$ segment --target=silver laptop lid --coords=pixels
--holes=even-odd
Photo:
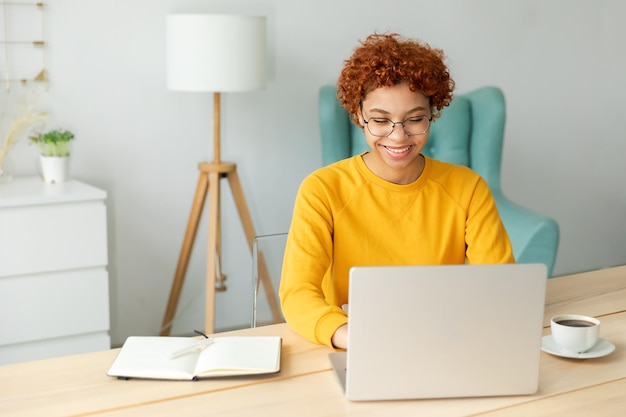
[[[354,267],[350,272],[349,318],[346,383],[345,392],[349,400],[360,400],[461,397],[529,394],[537,392],[540,351],[546,288],[547,268],[540,264],[506,264],[500,265]]]

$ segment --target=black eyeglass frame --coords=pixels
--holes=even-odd
[[[366,126],[370,134],[376,137],[387,137],[391,135],[394,131],[397,124],[401,125],[404,132],[407,136],[419,136],[424,134],[429,131],[433,118],[432,116],[427,117],[428,121],[428,125],[423,132],[414,134],[407,131],[405,127],[405,123],[411,119],[418,117],[426,117],[424,116],[416,116],[410,117],[402,121],[396,122],[386,118],[372,117],[366,120],[362,112],[361,111],[361,115],[363,122]],[[385,120],[392,123],[390,132],[386,135],[377,135],[372,132],[369,126],[369,122],[373,119],[380,120]]]

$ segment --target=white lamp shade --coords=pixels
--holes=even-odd
[[[167,87],[172,90],[191,91],[233,92],[261,89],[266,85],[266,18],[257,16],[191,14],[168,15],[166,30]]]

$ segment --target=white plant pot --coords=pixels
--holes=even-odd
[[[42,177],[46,183],[57,183],[64,182],[68,175],[69,161],[69,157],[65,156],[63,157],[53,156],[40,156],[40,164]]]

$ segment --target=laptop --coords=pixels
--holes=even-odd
[[[346,398],[353,401],[496,396],[534,394],[538,389],[540,353],[547,277],[547,267],[542,264],[502,264],[496,265],[388,266],[353,267],[350,271],[350,291],[347,309],[349,318],[347,352],[331,352],[330,361],[344,390]]]

